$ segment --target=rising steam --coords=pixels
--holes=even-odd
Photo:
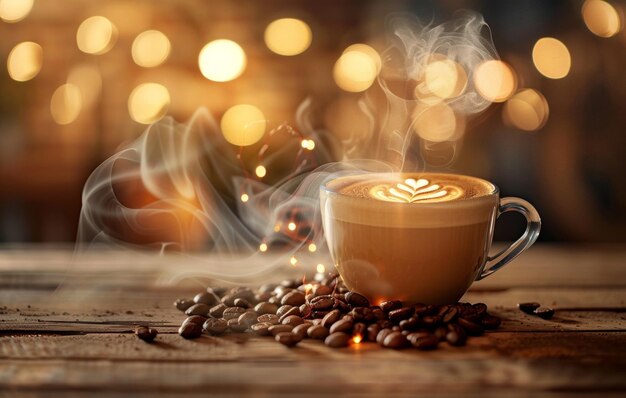
[[[315,243],[317,248],[325,247],[319,214],[319,185],[329,180],[350,173],[422,170],[429,164],[448,165],[453,160],[467,118],[485,109],[490,104],[475,91],[472,74],[478,64],[497,57],[481,15],[464,12],[451,22],[433,27],[421,25],[417,20],[396,17],[390,18],[393,34],[392,46],[383,53],[378,92],[366,95],[359,106],[370,128],[353,134],[339,145],[332,132],[313,128],[306,116],[310,103],[301,105],[297,127],[281,125],[266,134],[266,138],[278,141],[279,145],[260,147],[265,154],[264,164],[267,170],[282,170],[285,164],[293,165],[270,184],[251,175],[245,162],[247,148],[239,151],[225,140],[217,124],[207,110],[200,110],[184,125],[167,117],[149,127],[143,135],[100,165],[89,178],[84,188],[77,247],[79,252],[93,246],[146,249],[151,248],[161,252],[176,251],[198,259],[193,253],[210,251],[221,256],[220,262],[206,264],[205,275],[231,279],[265,271],[284,264],[305,245]],[[271,260],[258,248],[262,246],[281,249]],[[303,138],[315,141],[315,150],[309,152],[299,144]]]

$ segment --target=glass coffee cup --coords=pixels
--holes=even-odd
[[[320,186],[321,213],[326,240],[334,263],[348,288],[366,296],[375,303],[394,298],[409,303],[443,304],[457,302],[474,281],[482,279],[498,270],[534,243],[538,237],[541,225],[540,217],[532,205],[522,199],[510,197],[500,199],[498,188],[490,182],[470,176],[436,173],[371,173],[338,177]],[[489,256],[496,218],[501,214],[510,211],[518,212],[525,216],[527,224],[524,234],[516,241],[496,255]]]

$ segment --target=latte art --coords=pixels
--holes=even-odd
[[[399,182],[394,185],[391,183],[385,183],[376,185],[370,189],[369,194],[372,198],[385,201],[403,203],[432,202],[438,202],[457,199],[464,193],[461,188],[456,186],[434,183],[424,178],[417,179],[411,178],[406,178],[403,182]]]

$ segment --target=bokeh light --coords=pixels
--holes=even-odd
[[[317,248],[316,244],[314,243],[310,243],[308,247],[309,252],[316,252]]]
[[[307,50],[311,44],[312,38],[311,30],[307,24],[299,19],[289,18],[283,18],[271,22],[266,28],[264,36],[265,42],[268,48],[275,53],[286,56],[293,56],[301,53]]]
[[[143,83],[134,88],[129,97],[128,104],[129,113],[132,119],[139,123],[146,124],[150,124],[160,119],[166,114],[170,104],[170,95],[168,89],[163,85],[155,83]]]
[[[23,42],[16,45],[11,51],[8,56],[7,63],[7,68],[9,76],[13,79],[21,82],[31,80],[38,74],[41,69],[43,60],[43,52],[42,48],[39,44],[32,42]]]
[[[247,62],[245,53],[241,47],[234,41],[224,39],[220,39],[211,42],[205,45],[200,52],[198,60],[200,70],[203,76],[212,81],[221,82],[231,81],[241,75],[245,69]]]
[[[450,140],[458,134],[461,124],[457,122],[457,117],[451,107],[441,101],[440,103],[428,106],[417,106],[413,114],[413,128],[416,134],[422,139],[433,142],[442,142]]]
[[[262,252],[266,252],[268,249],[268,245],[265,243],[261,243],[259,247],[259,250]]]
[[[32,9],[35,0],[0,0],[0,19],[6,22],[13,23],[20,21],[28,16]]]
[[[432,94],[441,99],[448,99],[456,97],[462,94],[467,84],[467,74],[461,65],[447,58],[436,59],[426,65],[424,72],[424,81],[427,91]]]
[[[245,203],[249,201],[249,195],[245,193],[243,193],[240,198],[243,203]]]
[[[511,67],[503,61],[495,60],[489,60],[480,64],[474,72],[474,83],[479,94],[489,101],[496,102],[503,102],[513,94],[517,87],[517,78]]]
[[[371,86],[380,70],[380,57],[376,51],[369,46],[362,44],[356,44],[347,48],[339,58],[335,64],[333,71],[333,76],[336,83],[341,89],[350,92],[361,92],[366,90]]]
[[[304,150],[305,149],[312,151],[315,147],[315,141],[311,139],[303,139],[301,142],[301,146]]]
[[[288,222],[288,229],[291,231],[295,231],[297,227],[295,223],[294,222],[290,222],[289,224]]]
[[[266,120],[264,115],[261,110],[254,106],[247,104],[241,104],[232,107],[225,112],[221,120],[221,127],[222,133],[227,141],[234,145],[241,146],[247,146],[252,145],[259,141],[264,135],[266,127]]]
[[[504,104],[503,111],[503,117],[506,122],[511,125],[522,130],[529,131],[537,130],[544,126],[549,116],[549,107],[547,101],[543,95],[537,91],[532,89],[523,89],[517,93]]]
[[[51,97],[50,106],[50,111],[55,122],[61,125],[69,124],[76,120],[80,113],[82,108],[82,101],[80,89],[76,86],[72,84],[64,84],[57,88]]]
[[[588,29],[593,33],[598,36],[607,38],[616,35],[621,29],[622,22],[619,14],[615,7],[607,2],[602,0],[587,0],[583,3],[582,10],[582,14],[584,22]]]
[[[99,97],[102,87],[102,77],[98,68],[94,65],[82,64],[71,69],[68,75],[67,83],[71,84],[79,88],[84,107],[88,107],[94,104]]]
[[[88,18],[81,23],[77,31],[76,37],[78,48],[85,53],[94,54],[103,54],[109,51],[113,46],[117,38],[117,29],[110,20],[102,16],[94,16],[89,18]]]
[[[532,54],[533,63],[539,72],[546,77],[553,79],[560,79],[565,77],[569,72],[571,65],[571,58],[570,53],[566,45],[557,39],[548,37],[545,37],[538,40],[533,47]]]
[[[320,263],[321,264],[317,264],[316,269],[317,273],[324,273],[326,270],[324,265]]]
[[[133,42],[131,51],[134,62],[138,65],[144,67],[154,67],[160,65],[166,60],[170,53],[171,46],[169,40],[165,34],[157,30],[149,30],[141,33],[137,36]]]
[[[265,167],[261,165],[258,165],[255,170],[255,174],[260,178],[266,177],[265,176],[267,172]]]

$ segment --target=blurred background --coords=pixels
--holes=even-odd
[[[483,13],[502,61],[493,63],[473,75],[480,94],[494,103],[465,128],[462,149],[451,171],[479,176],[495,182],[505,196],[520,196],[532,202],[541,213],[544,226],[539,240],[573,242],[626,242],[626,35],[622,2],[588,1],[297,1],[107,0],[0,0],[0,55],[4,67],[0,77],[0,242],[71,242],[75,241],[83,184],[95,167],[144,131],[147,125],[167,115],[185,122],[198,107],[206,107],[219,122],[226,111],[241,104],[250,104],[272,124],[295,123],[297,107],[309,97],[317,110],[310,116],[312,125],[339,137],[363,126],[356,101],[375,86],[378,58],[387,46],[386,16],[399,11],[436,23],[445,22],[457,9],[466,8]],[[515,218],[498,228],[498,239],[512,239],[522,227]],[[262,178],[266,171],[252,167],[251,172]],[[489,82],[494,79],[500,82],[495,89]]]

